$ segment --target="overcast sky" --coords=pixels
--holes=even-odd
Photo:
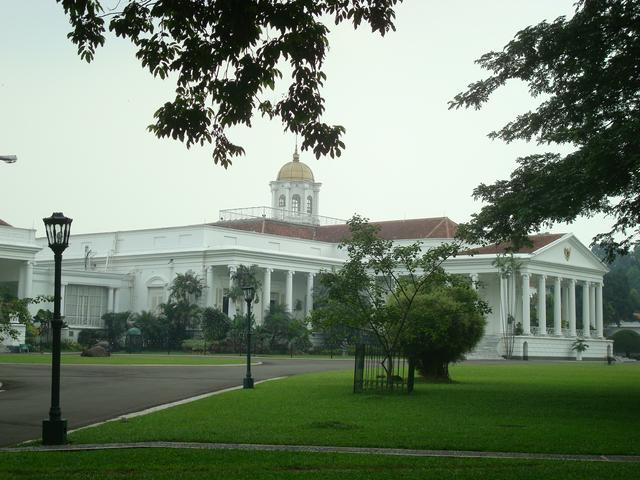
[[[17,164],[0,164],[0,217],[15,226],[41,229],[41,218],[59,210],[74,219],[72,232],[79,233],[195,224],[218,219],[218,210],[270,204],[269,181],[274,180],[281,165],[291,159],[295,140],[278,122],[256,119],[252,128],[234,128],[230,137],[247,150],[227,171],[212,163],[209,147],[187,149],[178,142],[157,139],[146,131],[155,110],[174,95],[171,83],[155,79],[137,63],[132,46],[111,36],[90,65],[80,60],[66,35],[71,30],[60,6],[50,0],[0,0],[0,154],[18,154]],[[302,152],[301,159],[311,167],[317,181],[322,182],[319,214],[346,219],[356,212],[375,220],[420,218],[446,215],[457,222],[464,222],[481,206],[470,197],[474,186],[509,177],[517,157],[542,150],[535,145],[518,142],[509,145],[488,139],[485,134],[537,105],[522,85],[513,84],[499,92],[482,111],[448,111],[447,101],[485,73],[472,62],[485,52],[501,49],[518,30],[542,20],[572,14],[574,0],[407,0],[397,8],[396,31],[383,38],[364,28],[355,31],[347,25],[332,29],[326,66],[326,122],[345,126],[346,150],[340,159],[322,158],[318,161],[310,152]],[[608,221],[583,219],[570,226],[556,226],[555,232],[573,231],[584,243],[608,226]],[[104,0],[107,7],[117,0]]]

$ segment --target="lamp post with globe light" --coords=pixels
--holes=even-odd
[[[247,354],[246,375],[243,381],[243,389],[250,389],[254,388],[254,382],[251,373],[251,305],[254,299],[255,290],[254,286],[243,286],[242,289],[244,294],[244,298],[247,305]]]
[[[42,444],[47,445],[58,445],[66,443],[67,431],[67,421],[62,418],[60,406],[60,366],[61,332],[62,325],[61,312],[61,273],[62,253],[68,246],[72,219],[66,217],[60,212],[55,212],[49,217],[43,219],[45,226],[48,241],[48,245],[54,253],[54,309],[51,323],[52,331],[52,369],[51,402],[48,419],[43,420],[42,431]]]

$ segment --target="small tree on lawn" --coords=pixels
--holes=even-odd
[[[449,364],[463,359],[465,354],[472,350],[483,336],[485,324],[485,316],[490,310],[487,303],[482,300],[466,279],[458,276],[450,276],[445,283],[433,283],[415,297],[413,306],[408,313],[407,326],[403,331],[401,339],[403,350],[415,360],[417,369],[426,378],[433,381],[450,382]]]
[[[212,345],[215,343],[219,343],[225,339],[231,326],[231,322],[229,318],[225,313],[218,309],[212,308],[205,308],[202,312],[201,326],[204,340]]]
[[[350,236],[339,244],[339,248],[346,249],[349,258],[337,272],[327,272],[319,279],[326,292],[325,306],[314,315],[316,322],[329,328],[333,324],[345,325],[354,328],[367,330],[375,337],[385,353],[386,359],[384,365],[388,381],[392,383],[394,374],[393,354],[399,351],[401,339],[407,328],[409,315],[413,308],[416,297],[430,284],[444,281],[448,277],[442,267],[443,261],[459,252],[460,243],[443,244],[426,250],[419,241],[408,245],[394,245],[393,241],[380,238],[377,234],[377,228],[361,217],[357,215],[347,222],[350,228]]]

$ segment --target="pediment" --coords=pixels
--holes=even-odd
[[[556,241],[532,253],[531,258],[539,261],[553,263],[570,267],[594,269],[604,273],[608,271],[607,267],[601,262],[599,258],[595,255],[572,234],[567,234]]]

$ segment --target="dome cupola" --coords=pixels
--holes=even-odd
[[[296,147],[296,149],[293,155],[293,160],[283,165],[278,172],[277,181],[296,182],[314,182],[314,176],[312,171],[309,166],[299,160],[299,155]]]

